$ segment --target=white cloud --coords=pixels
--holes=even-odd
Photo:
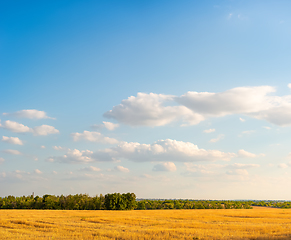
[[[182,120],[186,124],[196,124],[205,119],[199,114],[193,113],[191,110],[184,106],[166,106],[164,104],[173,102],[174,96],[170,95],[157,94],[153,93],[148,94],[144,93],[138,93],[136,97],[132,96],[127,99],[122,100],[121,104],[115,106],[109,111],[104,114],[105,117],[115,119],[121,123],[128,125],[135,126],[161,126],[177,121]]]
[[[1,127],[10,131],[18,133],[31,132],[31,129],[28,127],[24,125],[13,121],[8,120],[6,121],[1,125],[0,126]]]
[[[58,173],[55,171],[51,172],[55,175]]]
[[[0,163],[4,162],[6,160],[4,158],[0,157]]]
[[[151,94],[142,93],[138,93],[136,97],[132,96],[127,99],[121,101],[121,104],[115,106],[109,111],[104,114],[105,117],[115,119],[121,123],[133,126],[162,126],[177,121],[183,121],[182,126],[196,124],[210,117],[222,117],[228,115],[241,114],[258,119],[261,119],[280,126],[286,126],[291,125],[291,94],[283,97],[271,95],[277,90],[273,87],[269,86],[259,86],[255,87],[240,87],[231,89],[220,93],[200,92],[188,92],[180,97],[169,95],[150,93]]]
[[[207,129],[209,130],[205,130],[202,132],[207,133],[215,132],[215,129]]]
[[[38,126],[33,128],[29,128],[29,127],[19,123],[12,121],[8,120],[1,124],[0,123],[0,127],[9,130],[13,132],[20,133],[30,132],[34,134],[35,135],[45,135],[59,133],[59,130],[55,129],[53,126],[45,125]]]
[[[256,112],[269,109],[272,105],[268,100],[266,94],[274,92],[276,90],[272,87],[268,86],[261,86],[259,87],[240,87],[231,89],[224,92],[217,93],[201,92],[188,92],[180,97],[177,97],[177,102],[189,108],[194,112],[202,114],[209,117],[213,116],[217,117],[231,114],[250,113]]]
[[[268,130],[272,129],[270,128],[272,127],[264,126],[262,127]]]
[[[108,149],[96,152],[92,154],[92,158],[97,159],[95,160],[115,161],[119,159],[125,159],[138,162],[143,162],[147,161],[154,162],[154,161],[161,162],[180,162],[203,161],[208,161],[223,160],[227,161],[236,156],[236,154],[232,153],[226,153],[216,150],[211,150],[199,149],[197,145],[189,142],[185,142],[168,139],[164,140],[160,140],[151,144],[142,144],[135,142],[121,142],[115,147]]]
[[[242,149],[238,151],[238,156],[240,157],[253,158],[261,156],[265,156],[266,155],[262,154],[257,155],[246,151]]]
[[[279,165],[278,163],[278,167],[283,169],[288,168],[288,165],[284,163],[280,163]]]
[[[43,149],[47,148],[43,145],[40,147]]]
[[[71,136],[72,136],[74,141],[85,140],[93,142],[96,142],[106,144],[115,144],[119,141],[113,138],[106,137],[100,133],[99,132],[95,132],[85,131],[82,133],[72,133]]]
[[[3,150],[3,152],[8,154],[15,155],[21,155],[22,153],[20,151],[11,149],[5,149],[7,150]]]
[[[111,131],[112,131],[118,127],[119,127],[119,124],[115,124],[110,122],[103,121],[103,123],[106,129],[110,130]]]
[[[91,126],[93,129],[98,129],[105,128],[111,131],[112,131],[120,126],[118,125],[120,124],[116,124],[111,122],[102,121],[104,122],[101,124],[95,124]]]
[[[172,162],[163,162],[165,163],[161,163],[154,166],[153,171],[164,171],[173,172],[177,170],[177,169],[174,163]]]
[[[52,148],[55,150],[62,150],[64,149],[60,146],[53,146]]]
[[[42,172],[40,170],[36,169],[33,171],[37,174],[42,174]]]
[[[23,110],[12,113],[3,113],[3,115],[12,116],[14,116],[20,118],[37,119],[56,119],[54,118],[48,117],[44,111],[41,111],[33,109],[29,109],[27,110]]]
[[[45,136],[49,134],[55,134],[59,133],[59,130],[56,129],[52,126],[46,125],[43,125],[35,127],[33,129],[33,134],[36,135],[40,135]]]
[[[224,139],[224,134],[220,134],[220,135],[217,136],[219,137],[211,139],[209,142],[214,143],[220,140]]]
[[[23,142],[17,137],[11,137],[3,136],[2,139],[3,142],[6,142],[12,144],[19,145],[23,145]]]
[[[72,149],[68,149],[67,153],[61,157],[58,157],[57,160],[61,162],[70,163],[86,163],[91,162],[94,160],[91,158],[91,154],[92,156],[93,152],[88,150],[81,151],[77,149],[71,150]],[[53,159],[54,161],[54,158],[50,158]]]
[[[117,162],[123,159],[138,162],[183,162],[206,161],[214,161],[218,160],[227,161],[237,156],[235,153],[227,153],[216,150],[211,150],[199,149],[198,146],[192,143],[168,139],[164,140],[160,140],[151,144],[142,144],[135,142],[121,142],[115,147],[100,150],[93,152],[88,150],[84,151],[74,150],[69,150],[63,157],[54,157],[51,159],[69,163],[86,163],[96,161],[112,161]]]
[[[122,166],[117,166],[114,168],[116,171],[128,173],[129,171],[129,169]]]
[[[289,87],[291,90],[291,83],[289,83],[288,85],[288,89]]]
[[[246,120],[242,118],[240,118],[238,119],[242,122],[245,122]]]
[[[92,171],[96,172],[101,171],[101,169],[93,166],[89,166],[91,167],[86,167],[79,170],[82,171]]]

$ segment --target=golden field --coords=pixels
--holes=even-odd
[[[258,207],[253,209],[226,209],[180,210],[144,210],[122,211],[97,211],[75,210],[0,210],[0,239],[97,239],[291,239],[291,209],[262,208]]]

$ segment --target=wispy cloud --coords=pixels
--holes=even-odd
[[[20,151],[12,149],[6,149],[2,151],[2,152],[13,155],[21,155],[22,153]]]
[[[46,112],[37,110],[35,109],[25,109],[27,110],[23,110],[11,113],[3,113],[3,115],[7,116],[11,116],[19,118],[37,119],[56,119],[47,116]]]
[[[209,142],[214,143],[219,141],[223,139],[224,139],[224,134],[220,134],[220,135],[217,136],[219,137],[211,139]]]
[[[238,151],[238,156],[241,157],[252,158],[259,157],[263,157],[266,155],[264,154],[256,154],[248,152],[242,149]]]
[[[208,133],[215,132],[215,129],[208,129],[203,131],[204,133]]]
[[[113,168],[116,169],[114,170],[121,172],[127,173],[131,171],[129,169],[122,166],[117,166]]]
[[[245,135],[249,135],[254,133],[256,131],[254,130],[247,130],[242,132],[240,132],[242,133],[237,136],[242,137]]]
[[[72,136],[74,141],[86,140],[92,142],[96,142],[106,144],[117,144],[118,142],[119,141],[113,138],[106,137],[102,134],[98,132],[95,132],[85,131],[82,133],[72,133],[71,136]]]

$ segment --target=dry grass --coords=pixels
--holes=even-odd
[[[0,239],[111,239],[291,239],[291,219],[291,210],[287,209],[261,208],[238,210],[229,209],[209,210],[146,210],[124,211],[108,211],[44,210],[0,210]]]

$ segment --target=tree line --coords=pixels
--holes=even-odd
[[[122,194],[118,193],[114,193],[103,196],[102,194],[91,197],[87,194],[65,195],[56,196],[47,194],[41,197],[32,195],[28,196],[15,197],[15,196],[0,197],[0,209],[48,209],[71,210],[132,210],[169,209],[250,209],[254,206],[262,206],[280,208],[291,208],[291,202],[285,201],[232,201],[226,200],[222,201],[212,200],[164,200],[136,199],[136,195],[133,193],[126,193]]]
[[[257,201],[253,203],[253,206],[263,206],[267,207],[282,208],[291,208],[291,202],[289,201]]]
[[[71,210],[131,210],[135,209],[136,203],[136,195],[133,193],[127,193],[123,194],[117,193],[112,194],[106,194],[104,197],[102,194],[91,197],[87,194],[66,195],[68,196],[60,195],[61,196],[49,195],[47,194],[41,197],[38,196],[34,197],[33,195],[29,196],[23,196],[19,197],[11,196],[0,198],[0,209],[48,209]]]
[[[0,209],[48,209],[71,210],[130,210],[171,209],[249,209],[256,204],[259,204],[252,201],[227,201],[205,200],[153,200],[145,199],[137,200],[135,193],[126,193],[122,194],[118,193],[113,193],[103,196],[102,194],[91,197],[87,194],[65,195],[56,196],[47,194],[41,197],[37,196],[23,196],[19,197],[11,196],[0,198]]]

